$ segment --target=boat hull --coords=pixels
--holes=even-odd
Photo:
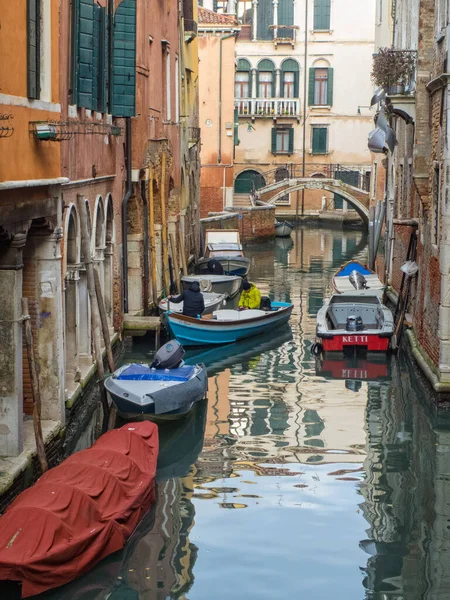
[[[211,314],[225,304],[227,296],[224,294],[219,294],[213,293],[203,292],[203,294],[205,305],[205,309],[202,314]],[[183,312],[183,301],[177,304],[169,301],[165,297],[158,305],[159,310],[160,314],[165,313],[169,309],[174,312],[181,313]]]
[[[186,276],[182,278],[183,289],[188,289],[192,282],[197,281],[202,285],[203,280],[211,282],[211,291],[218,294],[226,294],[229,299],[233,298],[240,292],[242,283],[242,277],[235,275],[231,276],[227,275],[221,275],[204,274],[196,276]]]
[[[293,225],[287,222],[281,222],[275,224],[275,236],[280,238],[289,237],[293,231],[294,227]]]
[[[237,275],[243,277],[247,276],[250,266],[250,260],[245,257],[239,257],[215,256],[214,258],[221,264],[225,275]],[[206,257],[200,259],[198,264],[199,274],[208,274],[208,263],[210,259]]]
[[[323,352],[343,352],[350,348],[362,348],[369,352],[388,352],[390,341],[390,337],[383,337],[377,334],[355,333],[343,333],[324,338],[318,336],[323,347]]]
[[[377,293],[380,295],[384,292],[385,287],[375,272],[369,269],[357,261],[349,261],[338,270],[333,277],[333,286],[336,293],[365,291],[369,290]],[[363,275],[367,283],[365,290],[357,290],[348,279],[352,271],[356,271],[362,275]]]
[[[187,415],[193,408],[196,403],[204,399],[207,395],[208,381],[206,368],[203,364],[193,365],[193,375],[186,381],[170,381],[171,370],[163,371],[167,378],[158,382],[135,379],[120,380],[120,375],[124,370],[133,365],[126,365],[122,367],[111,377],[105,380],[105,386],[120,416],[126,419],[141,420],[150,420],[156,422],[179,419]],[[179,369],[173,369],[173,373]]]
[[[292,305],[285,303],[272,303],[272,306],[279,309],[256,319],[248,319],[235,322],[193,319],[168,313],[167,316],[170,330],[176,339],[184,346],[218,345],[232,343],[250,337],[257,336],[288,322],[293,309]]]

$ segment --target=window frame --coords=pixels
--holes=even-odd
[[[327,155],[329,152],[329,125],[315,124],[311,126],[311,155]],[[320,131],[318,130],[322,130],[326,131],[325,150],[323,151],[319,150],[319,151],[314,148],[315,131]]]
[[[324,32],[331,31],[331,0],[314,0],[313,13],[313,32]],[[321,19],[327,18],[328,22],[326,23],[327,27],[317,26],[321,24],[317,22],[320,20],[318,14],[320,10],[323,12],[327,10],[328,8],[328,14],[325,18],[323,14],[319,15]]]
[[[258,98],[268,99],[272,99],[274,97],[273,95],[274,75],[274,71],[259,71],[258,86]],[[270,81],[262,81],[261,78],[262,75],[270,75]],[[261,93],[262,89],[266,90],[264,94]]]
[[[248,99],[250,96],[250,71],[237,70],[235,74],[235,86],[234,91],[235,99]],[[238,75],[246,75],[247,79],[246,81],[238,81]],[[247,94],[242,94],[246,86]],[[239,88],[239,94],[238,91],[238,86]]]
[[[316,67],[314,73],[314,106],[328,106],[328,78],[329,73],[327,67]],[[318,73],[322,71],[325,73],[325,76],[319,77]]]

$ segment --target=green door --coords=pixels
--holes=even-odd
[[[255,189],[259,189],[265,186],[265,181],[262,175],[257,172],[252,170],[248,170],[243,172],[238,175],[235,181],[234,192],[237,194],[248,194],[252,191],[254,183]]]

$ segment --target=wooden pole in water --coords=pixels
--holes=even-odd
[[[151,268],[152,290],[153,305],[157,307],[158,301],[156,255],[155,232],[154,207],[154,202],[153,169],[151,166],[149,173],[149,222],[150,238]]]
[[[99,316],[98,306],[95,288],[94,268],[91,255],[90,246],[90,236],[88,226],[88,218],[85,197],[81,194],[77,194],[80,219],[81,233],[81,240],[87,276],[88,293],[90,301],[92,329],[93,335],[95,359],[99,381],[100,398],[103,409],[103,431],[107,430],[109,415],[109,409],[104,382],[105,375],[104,371],[101,344]]]
[[[165,291],[166,295],[170,295],[170,283],[169,272],[168,251],[167,230],[166,209],[166,153],[163,151],[161,161],[161,191],[160,195],[161,199],[161,213],[162,235],[163,267]]]
[[[188,271],[185,253],[185,248],[184,244],[185,242],[181,228],[179,231],[179,235],[180,251],[182,267],[183,271],[183,275],[186,276],[188,275]]]
[[[29,313],[27,298],[22,298],[22,311],[26,345],[27,348],[28,362],[31,379],[33,402],[33,422],[36,444],[37,453],[41,468],[42,474],[48,470],[48,465],[45,452],[45,447],[43,439],[41,420],[41,401],[39,381],[36,365],[36,361],[34,351],[33,336]]]
[[[181,284],[180,273],[176,243],[175,233],[171,232],[169,235],[173,263],[173,267],[175,272],[175,279],[177,286],[177,292],[181,294]]]
[[[96,297],[98,305],[103,337],[105,345],[108,362],[109,369],[112,374],[115,369],[114,359],[113,357],[108,323],[107,318],[101,287],[98,271],[94,268],[94,278]]]

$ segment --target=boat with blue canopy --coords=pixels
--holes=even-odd
[[[349,261],[340,268],[335,274],[333,278],[333,285],[335,290],[338,294],[346,292],[351,292],[369,290],[377,293],[381,296],[386,286],[381,281],[376,273],[358,261]]]
[[[232,343],[242,339],[259,335],[280,326],[288,321],[292,313],[293,305],[285,302],[272,302],[269,310],[252,309],[243,311],[225,309],[214,312],[212,319],[198,319],[170,312],[166,313],[169,327],[171,332],[181,345],[187,346],[218,345]]]

